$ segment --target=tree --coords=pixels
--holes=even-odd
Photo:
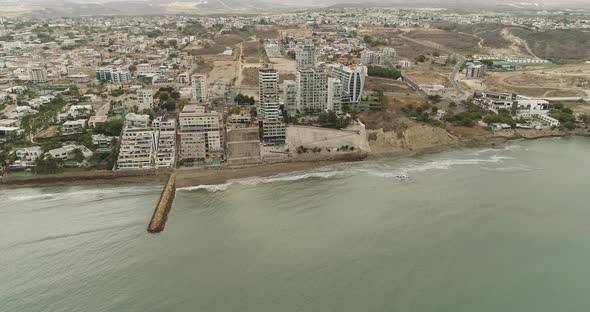
[[[79,163],[83,162],[85,158],[83,152],[78,148],[73,151],[74,157],[73,159],[77,162]]]
[[[39,157],[35,162],[35,168],[34,170],[35,174],[54,174],[60,171],[61,167],[60,168],[61,162],[62,161],[59,161],[50,156],[46,156],[48,157]]]
[[[169,98],[169,94],[165,92],[161,92],[163,93],[160,93],[159,98],[161,102],[164,102],[168,100]]]
[[[418,56],[414,59],[418,62],[424,62],[426,61],[426,57],[424,55],[420,55]]]
[[[178,91],[173,91],[172,93],[171,91],[170,97],[177,100],[178,99],[180,99],[181,95]]]
[[[137,66],[133,64],[134,65],[130,65],[128,68],[130,72],[135,73],[137,70]]]

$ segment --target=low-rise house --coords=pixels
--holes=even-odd
[[[43,150],[41,147],[37,146],[32,147],[18,148],[15,152],[16,157],[21,161],[21,165],[23,165],[26,167],[32,167],[37,159],[43,155]]]
[[[79,120],[66,121],[62,126],[61,131],[62,136],[63,135],[70,135],[74,134],[81,133],[86,126],[88,120],[82,119]]]
[[[141,115],[133,113],[130,113],[125,116],[126,123],[126,127],[135,128],[144,128],[149,127],[149,123],[150,119],[149,115]]]
[[[74,159],[76,155],[75,151],[80,149],[84,158],[88,158],[92,156],[93,152],[85,146],[83,145],[68,144],[61,147],[62,148],[53,149],[47,152],[46,155],[51,157],[55,159],[66,160],[70,160]]]
[[[98,148],[110,148],[114,139],[115,141],[117,138],[113,136],[106,136],[103,134],[95,134],[97,135],[92,135],[92,141],[94,145]]]

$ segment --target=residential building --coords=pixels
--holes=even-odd
[[[298,44],[296,48],[296,54],[297,70],[302,70],[309,69],[315,67],[316,61],[317,61],[316,56],[316,50],[314,44]]]
[[[342,106],[343,88],[342,84],[340,80],[336,78],[328,78],[327,95],[327,104],[326,109],[329,111],[333,111],[339,114],[342,113]]]
[[[222,160],[223,156],[223,136],[222,115],[214,111],[206,112],[204,106],[192,105],[187,105],[179,115],[179,131],[180,145],[179,160],[187,159],[196,160]]]
[[[148,88],[143,88],[145,89],[140,89],[136,91],[137,101],[137,105],[138,109],[140,112],[146,110],[152,109],[154,105],[154,100],[153,98],[154,94],[153,90]]]
[[[265,144],[285,144],[286,131],[284,123],[282,121],[279,99],[279,93],[278,86],[279,76],[277,71],[270,64],[264,64],[262,68],[259,71],[259,92],[260,96],[259,103],[259,119],[262,130],[262,139]]]
[[[390,47],[386,47],[382,49],[383,53],[386,57],[397,57],[397,53],[395,49]]]
[[[289,116],[295,116],[297,113],[297,82],[293,80],[285,80],[283,83],[283,96],[284,108]]]
[[[208,93],[207,76],[203,74],[196,74],[191,76],[193,97],[197,102],[202,103],[207,102],[208,98]]]
[[[326,109],[327,93],[327,77],[324,69],[321,65],[320,67],[305,69],[297,72],[297,110],[306,113],[319,113]]]
[[[385,61],[385,57],[383,53],[367,50],[365,50],[361,52],[361,63],[365,65],[383,65]]]
[[[25,166],[29,165],[33,165],[36,160],[43,155],[43,150],[41,147],[37,146],[32,146],[34,147],[30,147],[20,148],[15,151],[15,154],[18,159],[25,163]]]
[[[118,170],[143,169],[147,169],[152,168],[154,163],[153,161],[155,149],[154,146],[154,131],[150,128],[142,128],[130,127],[126,125],[121,136],[119,154],[116,165]]]
[[[84,158],[88,158],[92,156],[93,152],[85,146],[83,145],[68,144],[56,149],[52,149],[45,154],[55,159],[66,160],[73,160],[76,156],[76,150],[80,150]]]
[[[149,126],[149,122],[150,118],[149,115],[143,115],[132,113],[128,113],[125,117],[127,127],[136,128],[148,128]]]
[[[343,88],[344,96],[343,101],[354,108],[358,106],[362,98],[367,72],[367,67],[363,65],[358,65],[354,67],[345,66],[341,64],[333,64],[329,69],[329,73],[330,77],[338,79],[341,81]]]
[[[165,114],[161,114],[153,120],[152,125],[154,130],[155,166],[157,168],[172,168],[175,166],[176,156],[176,120],[174,116],[169,116]]]
[[[69,135],[81,133],[86,126],[87,124],[87,120],[85,119],[78,119],[80,120],[75,120],[67,121],[62,124],[61,133],[63,135]]]
[[[469,63],[467,64],[466,73],[466,78],[469,79],[476,79],[484,77],[486,73],[486,65],[478,62],[476,63]]]
[[[131,81],[131,74],[129,70],[125,69],[104,68],[100,68],[96,70],[96,79],[100,81],[109,82],[117,84],[122,84],[127,83]]]
[[[34,67],[36,68],[31,68],[29,69],[30,81],[34,83],[42,83],[47,82],[46,71],[44,68],[38,67]]]

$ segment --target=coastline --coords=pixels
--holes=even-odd
[[[435,144],[416,149],[392,152],[372,153],[352,153],[328,156],[323,155],[313,158],[290,159],[282,162],[260,163],[238,166],[216,166],[196,168],[184,168],[176,169],[115,172],[105,171],[69,174],[0,178],[0,188],[75,186],[79,185],[100,187],[109,186],[118,186],[130,184],[137,185],[164,185],[172,173],[176,173],[176,187],[181,188],[203,185],[213,185],[226,183],[231,180],[253,177],[267,177],[279,174],[308,170],[335,164],[368,160],[393,159],[400,159],[439,153],[455,149],[467,149],[503,145],[515,140],[535,140],[556,137],[589,136],[587,132],[562,132],[540,133],[524,136],[517,132],[510,131],[505,133],[498,133],[483,140],[479,139],[461,139],[457,142],[452,144]]]

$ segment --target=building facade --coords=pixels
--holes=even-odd
[[[203,74],[196,74],[191,76],[192,89],[192,93],[193,97],[197,102],[201,103],[205,103],[208,99],[208,95],[207,76]]]

